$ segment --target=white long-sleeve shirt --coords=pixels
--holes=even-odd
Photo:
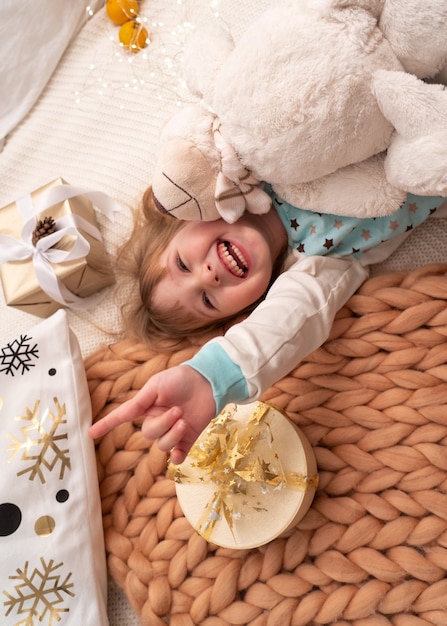
[[[194,357],[185,363],[199,372],[211,383],[218,413],[229,402],[253,402],[269,387],[293,369],[299,361],[323,343],[329,334],[336,313],[367,278],[369,271],[353,258],[344,259],[327,256],[306,257],[301,255],[275,282],[265,300],[243,321],[230,328],[223,337],[214,338],[202,347]]]

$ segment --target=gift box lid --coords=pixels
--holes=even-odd
[[[210,424],[197,440],[184,462],[179,466],[170,465],[170,475],[175,480],[177,497],[185,516],[198,533],[213,544],[229,548],[246,549],[260,546],[276,538],[298,523],[310,507],[318,482],[316,460],[311,446],[304,434],[280,409],[261,401],[244,405],[228,405]]]

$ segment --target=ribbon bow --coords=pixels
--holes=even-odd
[[[221,132],[221,126],[219,120],[215,118],[213,124],[213,131],[214,141],[220,157],[220,169],[217,175],[215,191],[215,203],[220,214],[227,222],[232,223],[238,220],[241,215],[247,210],[252,213],[261,214],[267,213],[271,207],[271,199],[263,189],[262,184],[241,162],[234,148],[226,141]]]
[[[99,294],[85,298],[79,297],[68,289],[57,276],[53,265],[82,258],[88,254],[90,245],[86,238],[79,232],[80,228],[97,240],[102,241],[102,236],[98,229],[79,215],[66,215],[56,220],[56,232],[40,239],[34,247],[31,237],[36,224],[36,216],[43,211],[65,200],[81,195],[88,197],[100,211],[113,221],[114,212],[122,210],[121,206],[110,197],[103,193],[64,184],[49,188],[33,202],[31,193],[15,201],[23,222],[20,240],[0,233],[0,263],[32,259],[37,280],[45,293],[58,303],[73,309],[89,309],[103,296]],[[68,251],[53,247],[67,235],[73,237],[73,244]]]

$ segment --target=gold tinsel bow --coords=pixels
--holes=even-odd
[[[311,477],[295,472],[285,472],[278,453],[274,447],[274,437],[270,424],[265,419],[272,407],[267,404],[258,402],[246,425],[242,425],[240,420],[236,420],[237,405],[229,405],[214,419],[192,447],[185,462],[181,465],[168,464],[169,476],[177,483],[212,484],[214,491],[204,510],[196,529],[205,539],[210,540],[215,524],[224,519],[233,533],[234,522],[240,517],[242,506],[250,502],[253,510],[263,506],[259,501],[259,494],[265,494],[270,490],[276,490],[288,488],[303,490],[316,489],[318,481],[317,475]],[[255,484],[259,486],[255,493],[250,487]]]

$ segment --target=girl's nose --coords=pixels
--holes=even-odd
[[[204,278],[207,284],[211,285],[215,285],[219,284],[220,280],[219,275],[211,264],[211,263],[207,262],[206,264],[205,262],[204,273]]]

